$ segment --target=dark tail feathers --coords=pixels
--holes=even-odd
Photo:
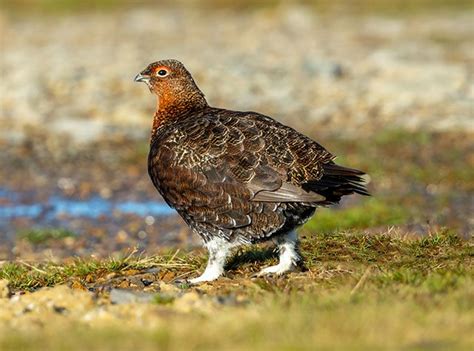
[[[322,178],[316,181],[309,181],[302,186],[304,190],[318,193],[326,197],[325,203],[330,204],[339,202],[342,196],[355,193],[367,196],[371,196],[370,195],[365,185],[369,182],[363,177],[365,173],[361,171],[337,165],[333,162],[323,165],[323,174]]]

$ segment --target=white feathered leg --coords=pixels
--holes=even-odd
[[[238,246],[238,243],[233,243],[221,238],[215,238],[205,243],[205,247],[208,249],[209,255],[208,262],[205,270],[201,276],[188,280],[190,284],[195,284],[208,281],[212,281],[218,278],[224,271],[224,267],[227,258],[230,252],[233,247]]]
[[[279,261],[278,265],[271,266],[263,269],[257,274],[259,276],[271,274],[281,275],[287,272],[292,271],[296,268],[298,263],[301,259],[301,258],[298,252],[298,239],[297,234],[294,230],[276,239],[276,243],[278,247],[279,255]]]

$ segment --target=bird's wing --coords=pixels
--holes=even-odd
[[[172,172],[179,182],[191,184],[194,179],[201,179],[200,188],[193,187],[194,190],[210,198],[221,195],[221,190],[234,197],[246,201],[277,202],[297,202],[314,203],[324,201],[325,197],[314,192],[304,190],[301,184],[306,179],[319,179],[321,170],[317,162],[330,160],[332,156],[318,144],[290,128],[282,125],[270,118],[253,113],[242,113],[216,109],[213,114],[191,119],[176,125],[171,134],[159,140],[159,145],[150,154],[150,170],[152,177],[158,179],[160,171],[153,177],[154,164],[161,164],[161,173]],[[169,164],[168,169],[163,169],[164,163]]]
[[[184,219],[204,237],[218,231],[220,235],[228,237],[236,236],[250,240],[266,238],[282,228],[290,221],[292,226],[302,222],[296,216],[311,216],[313,207],[338,201],[341,196],[357,191],[354,186],[359,186],[359,173],[333,164],[333,156],[317,143],[294,130],[264,116],[253,113],[234,112],[222,110],[214,110],[187,118],[166,129],[161,130],[151,146],[148,165],[151,179],[166,201],[179,212]]]

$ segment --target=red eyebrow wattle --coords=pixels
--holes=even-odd
[[[155,68],[154,69],[155,73],[156,72],[163,69],[167,71],[169,71],[169,68],[165,66],[159,66]]]

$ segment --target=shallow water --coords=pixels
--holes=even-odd
[[[165,216],[173,214],[175,211],[164,202],[145,200],[141,201],[137,201],[110,199],[106,199],[96,195],[85,199],[79,199],[69,198],[59,195],[55,195],[51,196],[45,200],[37,201],[31,194],[15,192],[4,188],[0,188],[0,228],[7,231],[14,229],[10,223],[20,219],[26,219],[33,220],[36,226],[47,226],[55,223],[59,220],[65,224],[70,220],[81,218],[92,220],[107,217],[114,217],[122,215],[135,215],[140,217],[153,216]]]

